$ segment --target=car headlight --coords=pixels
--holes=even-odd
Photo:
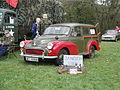
[[[114,38],[117,36],[112,36]]]
[[[47,47],[48,49],[52,49],[53,48],[53,44],[52,43],[48,43]]]
[[[20,43],[20,47],[24,47],[25,44],[24,41],[21,41]]]

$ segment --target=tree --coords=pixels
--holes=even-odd
[[[116,25],[120,26],[120,13],[119,15],[120,11],[119,12],[120,8],[120,0],[73,0],[75,1],[70,0],[66,0],[62,2],[64,2],[64,8],[66,13],[68,13],[64,17],[65,22],[75,22],[84,23],[93,24],[95,25],[96,23],[100,23],[100,27],[102,32],[103,32],[108,29],[114,29]],[[98,1],[100,1],[103,3],[98,3]]]
[[[42,18],[43,13],[44,14],[48,14],[49,18],[52,22],[56,21],[58,22],[62,22],[63,10],[62,2],[61,4],[59,1],[55,0],[19,0],[19,2],[17,8],[14,8],[10,6],[10,5],[5,2],[5,0],[1,0],[0,3],[0,8],[10,9],[15,11],[16,12],[18,16],[18,20],[19,30],[20,31],[22,36],[25,34],[29,33],[31,29],[32,24],[34,21],[36,17],[38,17]]]

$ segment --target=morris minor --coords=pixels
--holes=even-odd
[[[23,56],[26,63],[27,62],[38,62],[42,60],[50,59],[55,60],[56,64],[59,65],[63,64],[63,56],[66,55],[77,55],[79,54],[86,55],[90,58],[96,57],[95,56],[95,50],[99,51],[100,50],[99,43],[99,33],[96,27],[96,26],[88,24],[72,23],[63,23],[61,24],[55,24],[51,25],[45,30],[43,35],[41,36],[37,36],[32,40],[27,40],[20,42],[21,52],[21,56]]]

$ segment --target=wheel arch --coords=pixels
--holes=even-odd
[[[93,46],[95,49],[96,51],[97,49],[96,45],[92,45],[91,48]]]
[[[99,51],[100,50],[99,43],[96,41],[94,40],[92,40],[88,42],[87,47],[88,48],[87,51],[88,49],[87,54],[91,53],[90,52],[90,48],[93,46],[95,49],[95,50]]]
[[[53,50],[53,54],[55,55],[59,55],[57,54],[61,51],[60,50],[64,49],[68,51],[69,55],[77,55],[78,53],[78,49],[77,45],[71,42],[65,41],[60,41],[56,43],[52,50]],[[51,55],[52,55],[52,54],[51,53]]]
[[[66,47],[64,47],[61,49],[60,50],[65,49],[68,53],[69,55],[70,53],[70,52],[68,48]],[[59,52],[60,52],[61,51],[59,51]]]

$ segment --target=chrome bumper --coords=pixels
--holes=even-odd
[[[102,38],[102,40],[115,40],[115,38]]]
[[[20,54],[20,56],[29,57],[37,58],[46,59],[55,59],[59,56],[50,56],[38,55],[32,55],[24,54]]]

